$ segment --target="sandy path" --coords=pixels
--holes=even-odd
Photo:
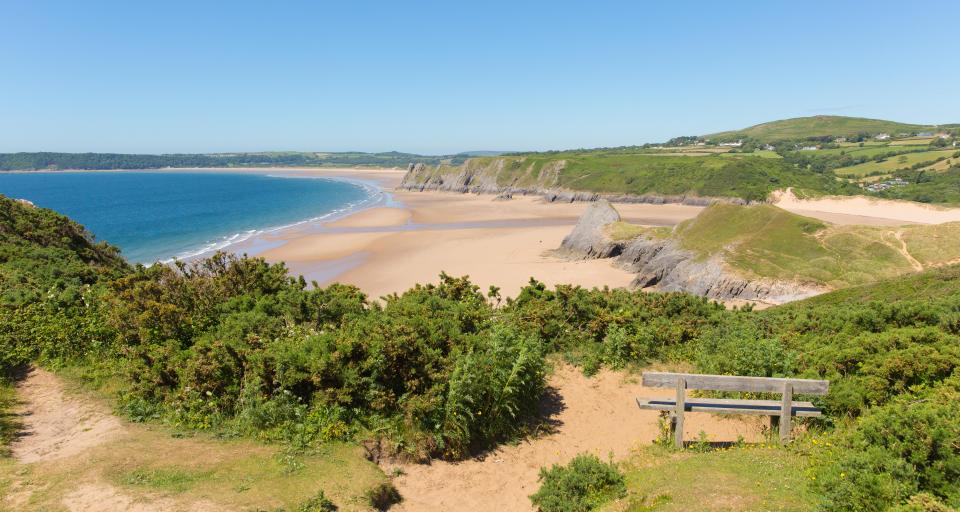
[[[17,412],[23,418],[24,430],[11,446],[14,457],[22,463],[54,460],[73,456],[112,439],[124,432],[120,421],[103,405],[64,394],[62,384],[58,378],[45,370],[33,368],[18,386],[22,404]]]
[[[924,266],[909,252],[906,242],[902,239],[902,231],[895,231],[897,232],[892,232],[894,236],[899,243],[900,247],[897,249],[908,261],[910,263],[914,270],[919,272],[924,270]]]
[[[129,433],[127,427],[101,402],[65,393],[61,380],[50,372],[33,367],[17,387],[21,402],[16,412],[23,420],[23,430],[11,446],[15,459],[22,464],[41,464],[85,457],[84,452]],[[104,481],[77,481],[77,486],[63,497],[62,504],[69,512],[156,512],[179,511],[219,512],[224,509],[205,500],[183,504],[168,498],[153,496],[134,496]],[[3,501],[14,510],[28,510],[31,495],[41,488],[38,482],[16,478]]]
[[[528,496],[536,491],[538,474],[540,467],[565,462],[582,452],[590,452],[605,460],[611,453],[615,460],[625,458],[633,447],[653,443],[658,434],[658,411],[640,411],[633,400],[637,396],[670,396],[671,390],[643,388],[634,377],[618,372],[604,371],[589,379],[573,367],[562,365],[551,378],[550,384],[559,397],[561,403],[549,405],[561,409],[551,418],[556,429],[553,433],[512,446],[505,446],[485,455],[482,459],[472,459],[456,463],[436,461],[429,465],[404,464],[399,466],[404,474],[394,480],[405,501],[390,510],[410,512],[417,511],[532,511]],[[711,441],[735,441],[740,434],[748,441],[760,441],[760,420],[753,418],[745,420],[702,413],[688,413],[685,417],[685,434],[688,439],[695,439],[701,430],[707,433]],[[389,466],[384,469],[389,473],[398,466]]]

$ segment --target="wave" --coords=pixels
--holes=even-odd
[[[320,179],[348,183],[364,190],[367,194],[365,198],[350,202],[343,206],[321,215],[309,218],[288,224],[257,229],[252,229],[224,236],[206,243],[198,248],[181,252],[175,256],[157,261],[161,264],[169,264],[179,260],[188,260],[217,252],[259,236],[313,223],[333,221],[371,207],[394,204],[390,194],[381,189],[376,183],[359,179],[336,177],[304,176],[288,176],[267,174],[266,177],[288,179]]]

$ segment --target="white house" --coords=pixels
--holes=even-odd
[[[876,141],[877,140],[888,140],[890,137],[890,135],[886,133],[881,133],[875,136]]]

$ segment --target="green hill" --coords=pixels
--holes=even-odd
[[[740,130],[728,131],[706,135],[702,138],[718,141],[745,139],[749,138],[765,143],[787,140],[797,140],[826,137],[852,137],[860,134],[875,135],[881,133],[887,133],[891,135],[935,130],[937,126],[909,124],[890,121],[853,117],[824,115],[789,119],[763,123]]]

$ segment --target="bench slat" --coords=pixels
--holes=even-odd
[[[824,395],[828,393],[829,381],[823,380],[794,379],[695,374],[656,372],[644,372],[642,377],[643,387],[674,388],[679,378],[683,378],[687,389],[693,389],[723,391],[764,392],[783,393],[784,385],[788,383],[792,385],[794,394],[803,394]]]
[[[686,398],[684,410],[691,412],[704,412],[733,414],[780,416],[782,408],[781,401],[766,400],[719,399],[701,398]],[[641,409],[665,411],[674,411],[677,402],[672,398],[655,398],[649,399],[637,398],[636,402]],[[809,417],[818,417],[822,415],[821,410],[809,402],[799,402],[793,401],[791,411],[794,416]]]

